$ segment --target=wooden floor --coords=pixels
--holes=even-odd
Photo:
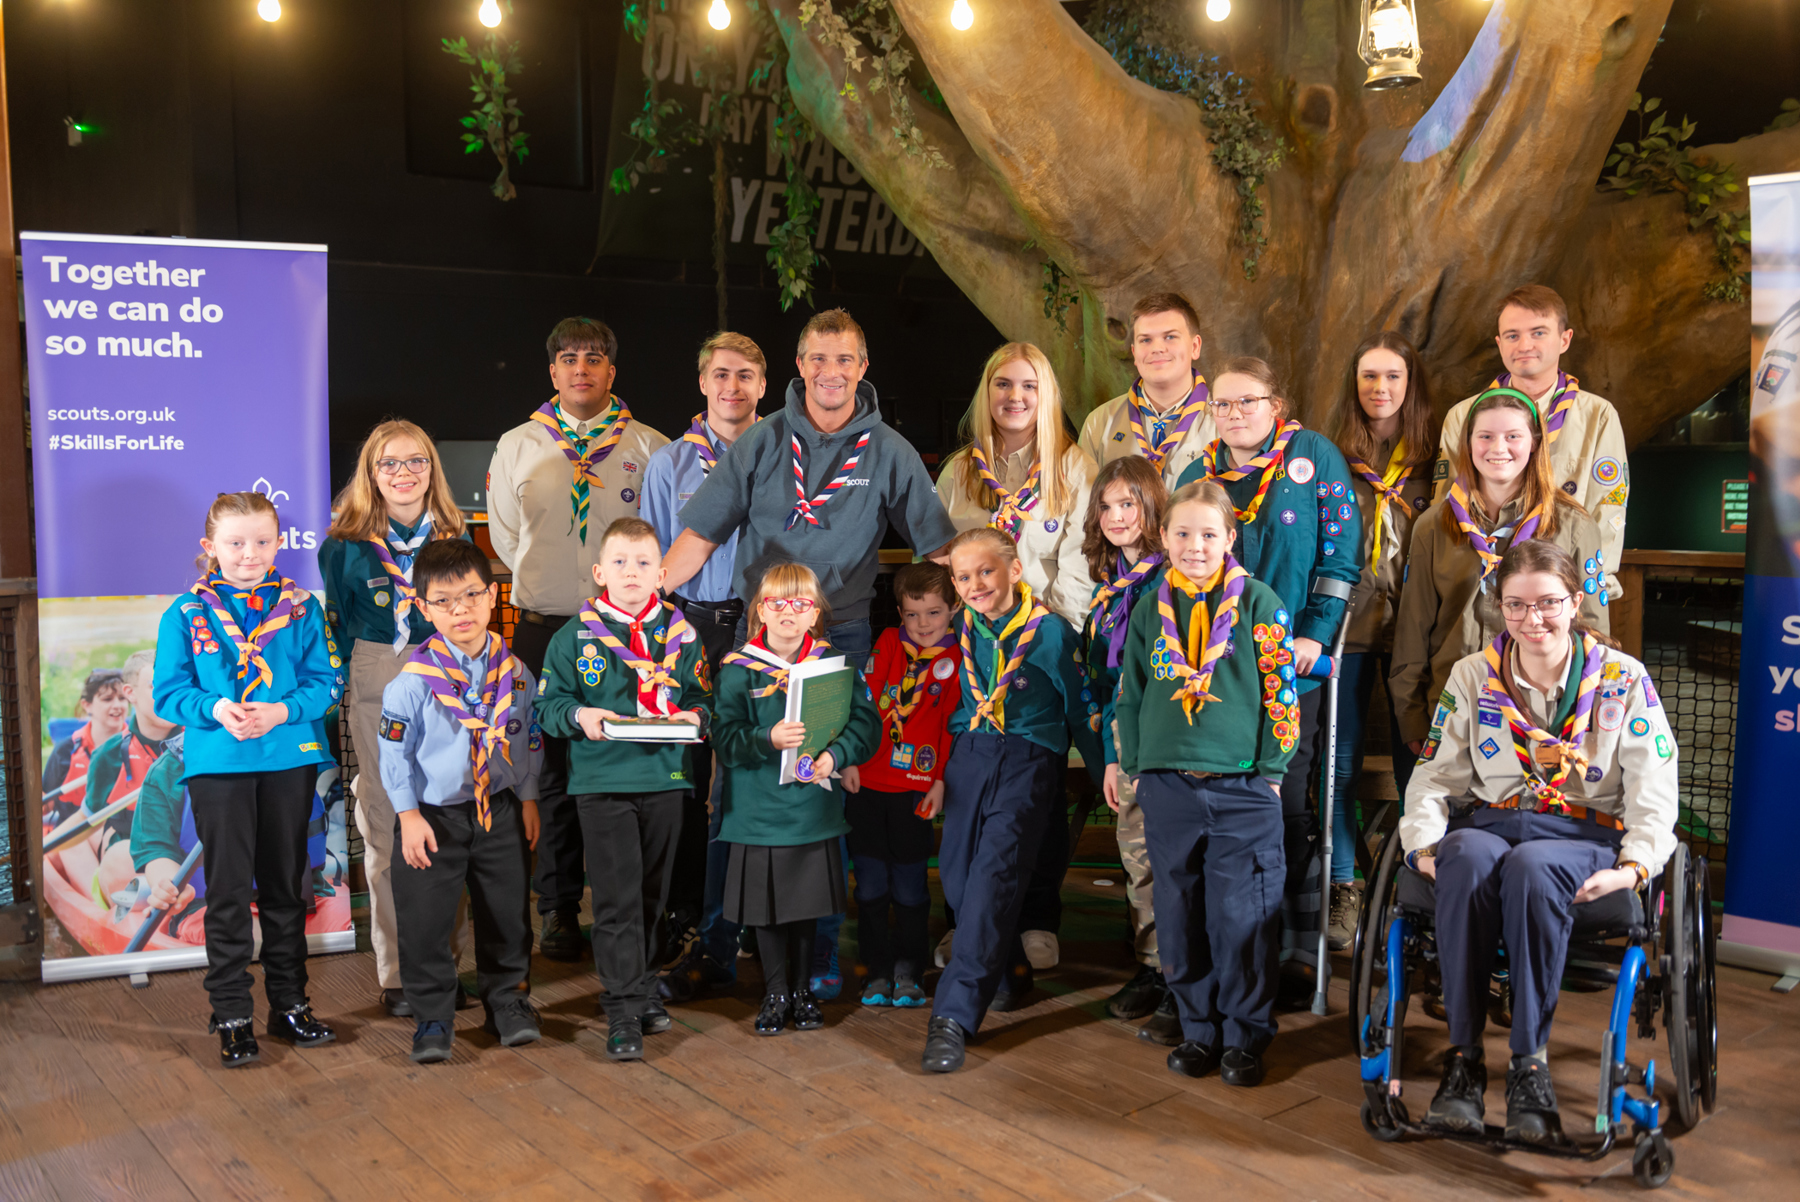
[[[1127,975],[1118,874],[1077,869],[1070,874],[1063,966],[1046,976],[1039,1004],[989,1022],[961,1073],[929,1078],[917,1068],[926,1014],[831,1004],[825,1030],[770,1039],[751,1034],[757,968],[751,960],[734,995],[676,1008],[675,1030],[649,1040],[644,1062],[614,1065],[601,1057],[605,1025],[593,1016],[597,983],[586,967],[538,963],[534,982],[546,1040],[508,1051],[479,1031],[480,1010],[463,1014],[453,1062],[423,1069],[406,1059],[412,1025],[381,1014],[366,952],[312,961],[313,1004],[340,1032],[337,1044],[306,1053],[265,1042],[261,1066],[219,1070],[198,971],[160,975],[142,992],[114,979],[54,987],[0,986],[0,1199],[555,1199],[759,1199],[812,1202],[843,1198],[1176,1199],[1434,1198],[1637,1194],[1626,1151],[1591,1166],[1435,1142],[1376,1144],[1359,1127],[1357,1073],[1347,1045],[1341,983],[1330,1016],[1284,1015],[1264,1086],[1246,1091],[1169,1074],[1158,1050],[1104,1015],[1103,1000]],[[1694,1133],[1676,1136],[1677,1171],[1665,1197],[1800,1198],[1800,996],[1771,993],[1770,978],[1724,969],[1720,1108]],[[1551,1056],[1570,1127],[1591,1116],[1604,997],[1565,994]],[[1408,1100],[1421,1111],[1434,1086],[1443,1028],[1421,1018],[1411,1028]],[[1634,1042],[1633,1060],[1666,1059],[1666,1047]],[[1503,1106],[1497,1084],[1488,1093],[1491,1118]],[[1501,1041],[1490,1041],[1489,1063],[1504,1063]]]

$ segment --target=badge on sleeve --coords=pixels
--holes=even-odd
[[[1479,749],[1486,758],[1491,758],[1498,753],[1500,748],[1497,742],[1491,736],[1479,745]]]
[[[1643,677],[1642,686],[1644,701],[1647,708],[1655,708],[1660,706],[1660,699],[1655,690],[1652,682],[1647,674]]]
[[[407,723],[400,719],[385,715],[381,719],[379,733],[381,737],[390,741],[399,742],[403,740],[407,727]]]
[[[1314,477],[1316,470],[1313,461],[1304,457],[1299,457],[1287,462],[1287,475],[1298,484],[1308,484]]]
[[[1655,739],[1656,750],[1660,758],[1667,760],[1673,757],[1673,749],[1667,737],[1658,733]]]
[[[1602,457],[1595,461],[1592,471],[1593,478],[1596,482],[1604,487],[1610,487],[1619,481],[1622,471],[1620,461],[1611,457]]]
[[[1597,722],[1600,730],[1607,732],[1617,732],[1624,722],[1625,708],[1623,701],[1616,699],[1608,699],[1601,702],[1597,712]]]
[[[1652,726],[1647,719],[1641,716],[1630,720],[1629,729],[1632,735],[1640,738],[1649,735]]]
[[[1503,724],[1501,711],[1497,705],[1486,704],[1485,698],[1478,702],[1478,724],[1484,726],[1491,726],[1498,727]]]

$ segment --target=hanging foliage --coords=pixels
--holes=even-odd
[[[476,107],[459,121],[466,131],[461,136],[467,154],[475,154],[485,145],[498,160],[499,173],[490,188],[501,201],[513,200],[517,192],[510,178],[509,160],[516,158],[521,165],[530,151],[525,144],[529,135],[519,130],[522,112],[512,94],[509,78],[523,73],[517,40],[503,46],[497,33],[489,33],[478,50],[472,50],[466,37],[441,39],[443,51],[471,68],[470,85]],[[505,0],[506,12],[512,13],[512,0]]]

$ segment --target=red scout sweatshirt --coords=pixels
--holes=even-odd
[[[952,740],[946,726],[960,704],[961,654],[953,635],[946,635],[947,645],[937,649],[935,658],[920,661],[912,690],[901,696],[908,659],[900,628],[889,628],[879,636],[865,678],[880,711],[882,736],[880,748],[861,768],[863,787],[886,792],[924,791],[941,778],[944,760]],[[895,743],[890,712],[918,691],[918,705],[904,720],[900,744]]]

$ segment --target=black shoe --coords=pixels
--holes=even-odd
[[[606,1047],[607,1058],[614,1060],[635,1060],[643,1058],[644,1034],[641,1020],[637,1018],[620,1018],[610,1022]]]
[[[647,1002],[640,1020],[644,1033],[648,1035],[665,1033],[672,1028],[672,1019],[660,1001],[653,997]]]
[[[792,1011],[792,1004],[787,994],[773,994],[764,997],[761,1009],[754,1022],[754,1029],[758,1035],[772,1036],[779,1034],[787,1024]]]
[[[574,962],[580,959],[587,944],[581,933],[578,909],[571,908],[553,911],[544,915],[539,942],[539,951],[545,958],[561,962]]]
[[[1486,1066],[1483,1060],[1472,1057],[1460,1048],[1453,1047],[1446,1056],[1441,1083],[1429,1106],[1425,1120],[1427,1125],[1463,1133],[1481,1135],[1485,1129],[1483,1096],[1487,1082]]]
[[[1154,1013],[1138,1030],[1138,1038],[1158,1045],[1174,1047],[1182,1043],[1184,1039],[1175,998],[1172,992],[1166,990]]]
[[[1194,1041],[1182,1041],[1167,1056],[1167,1065],[1172,1071],[1193,1078],[1203,1077],[1217,1066],[1220,1058],[1220,1049],[1216,1046],[1207,1046]]]
[[[209,1022],[209,1033],[216,1032],[220,1037],[222,1066],[227,1068],[240,1067],[260,1060],[260,1051],[253,1032],[253,1020],[249,1018],[221,1022],[214,1017]]]
[[[446,1061],[451,1058],[454,1035],[451,1024],[437,1021],[421,1021],[416,1028],[410,1059],[415,1063],[426,1064]]]
[[[1560,1145],[1567,1142],[1560,1123],[1556,1098],[1547,1065],[1536,1060],[1514,1056],[1507,1074],[1507,1115],[1505,1133],[1507,1139],[1535,1145]]]
[[[1250,1087],[1260,1084],[1264,1077],[1265,1069],[1260,1055],[1238,1048],[1227,1048],[1220,1061],[1220,1078],[1227,1085]]]
[[[1111,1017],[1123,1020],[1134,1020],[1153,1013],[1168,992],[1160,970],[1147,965],[1140,965],[1136,975],[1108,1000],[1106,1008]]]
[[[928,1024],[928,1036],[921,1058],[921,1067],[925,1072],[948,1073],[961,1068],[965,1061],[966,1033],[955,1020],[945,1017],[932,1017]]]
[[[489,1008],[483,1030],[497,1036],[502,1047],[512,1047],[541,1040],[541,1030],[536,1010],[523,994],[513,994]]]
[[[822,1028],[825,1022],[824,1015],[819,999],[809,988],[802,988],[794,993],[792,1000],[793,1009],[792,1014],[794,1030],[814,1030]]]
[[[1007,970],[988,1009],[992,1012],[1006,1012],[1021,1009],[1033,1003],[1031,996],[1034,990],[1034,975],[1028,965]]]
[[[729,988],[736,980],[735,965],[727,966],[701,951],[697,943],[694,948],[668,968],[658,979],[658,992],[661,998],[679,1003],[688,1001],[706,991]]]
[[[334,1042],[336,1037],[331,1027],[316,1018],[312,1012],[308,1001],[304,1000],[287,1010],[271,1016],[268,1022],[267,1032],[269,1036],[287,1041],[299,1047],[313,1047]]]
[[[381,994],[381,1000],[387,1015],[394,1017],[411,1017],[415,1014],[410,1004],[406,999],[404,989],[382,989]]]

